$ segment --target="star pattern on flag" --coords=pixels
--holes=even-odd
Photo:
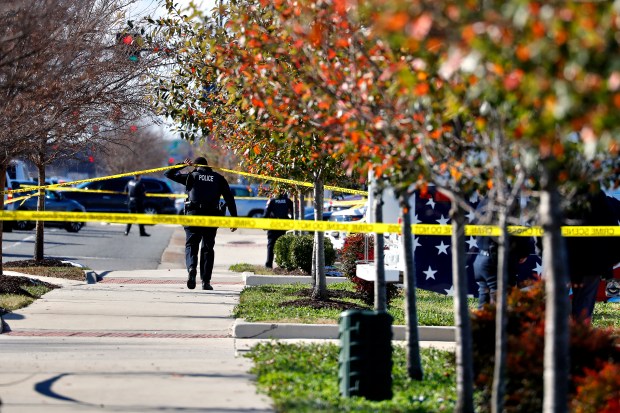
[[[540,276],[543,270],[543,268],[540,262],[536,262],[536,266],[534,267],[533,271],[537,273],[538,276]]]
[[[419,243],[419,238],[414,236],[413,239],[413,247],[414,253],[416,249],[421,246],[420,241]]]
[[[475,218],[475,212],[472,210],[471,210],[465,215],[468,220],[469,223],[473,222]]]
[[[438,255],[443,254],[448,254],[447,249],[451,245],[448,245],[444,244],[443,239],[440,244],[435,246],[438,250]]]
[[[416,274],[416,283],[418,288],[443,294],[454,295],[454,290],[452,276],[452,241],[450,236],[424,235],[415,235],[413,239],[414,263]],[[411,206],[412,224],[445,224],[449,222],[451,204],[447,198],[438,194],[434,188],[430,188],[423,196],[417,191]],[[467,289],[468,295],[478,295],[478,288],[474,278],[474,269],[473,262],[478,254],[478,243],[476,237],[470,236],[465,240]],[[536,278],[535,272],[541,260],[536,256],[532,254],[525,263],[519,265],[519,280],[532,279]],[[467,215],[474,223],[476,214],[472,211],[478,206],[472,203],[472,210]],[[479,201],[478,197],[474,197],[470,200]]]
[[[444,217],[442,214],[440,218],[436,220],[437,223],[441,225],[447,225],[450,219],[448,217]]]
[[[426,280],[431,279],[429,278],[435,279],[435,274],[438,272],[434,270],[429,266],[428,268],[424,273],[426,276]]]
[[[469,240],[466,241],[466,245],[467,243],[469,247],[469,249],[475,248],[478,248],[477,241],[472,235],[471,237],[470,235]]]

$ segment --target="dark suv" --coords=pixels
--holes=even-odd
[[[66,198],[74,199],[84,206],[88,212],[128,212],[127,195],[124,191],[127,184],[132,178],[130,177],[117,178],[80,184],[76,187],[84,191],[75,192],[73,191],[62,191]],[[141,179],[145,186],[147,196],[145,200],[145,213],[158,214],[176,214],[174,197],[149,197],[148,194],[169,194],[174,195],[167,182],[160,179],[148,177],[142,177]],[[113,191],[117,193],[96,192],[88,193],[95,190],[106,191]]]

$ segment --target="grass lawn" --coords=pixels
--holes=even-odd
[[[26,295],[6,293],[0,295],[0,307],[11,311],[25,307],[29,305],[37,299],[53,289],[42,285],[37,285],[33,286],[24,284],[21,288],[32,295],[32,297]]]
[[[267,285],[247,287],[242,291],[239,304],[234,311],[234,316],[252,322],[331,323],[337,323],[341,310],[333,308],[314,309],[308,306],[286,306],[281,303],[298,299],[302,290],[310,289],[309,285],[293,284],[284,285]],[[454,325],[453,304],[453,298],[436,293],[418,289],[417,298],[419,325],[448,326]],[[394,324],[405,324],[404,313],[404,296],[401,294],[392,301],[388,310],[394,318]],[[355,288],[351,282],[328,284],[328,290],[343,290],[353,292]],[[360,299],[342,298],[343,301],[354,303],[360,308],[369,308]],[[470,307],[475,308],[477,302],[471,298]]]
[[[326,324],[337,323],[342,310],[331,308],[316,309],[309,306],[282,305],[282,303],[299,299],[303,290],[308,290],[310,286],[301,284],[287,284],[285,285],[267,285],[247,287],[241,293],[239,305],[235,307],[234,316],[252,322],[286,322],[293,323]],[[448,296],[424,290],[417,290],[418,322],[420,326],[454,326],[454,319],[453,298]],[[620,329],[620,305],[616,303],[596,303],[593,319],[593,326],[601,328],[610,327]],[[394,324],[405,324],[404,313],[404,297],[401,293],[389,306],[388,311],[394,318]],[[329,290],[341,290],[353,292],[354,288],[352,283],[348,282],[327,285]],[[340,298],[340,300],[353,303],[360,308],[370,308],[359,299],[347,298]],[[474,310],[477,306],[477,299],[469,299],[469,308]]]
[[[40,281],[24,276],[6,276],[0,275],[0,308],[11,311],[26,307],[46,293],[57,287],[57,286]],[[85,280],[84,269],[63,263],[56,259],[45,259],[41,261],[28,260],[22,261],[8,262],[3,264],[3,270],[10,271],[14,271],[24,274],[43,276],[75,280]]]
[[[361,397],[342,398],[339,393],[338,374],[338,346],[333,344],[282,344],[275,342],[258,344],[246,355],[254,361],[254,366],[251,372],[257,375],[258,389],[273,399],[276,412],[443,412],[454,411],[456,396],[455,361],[453,353],[434,349],[422,349],[422,363],[425,377],[423,381],[419,382],[409,380],[406,373],[405,350],[395,346],[393,357],[392,383],[393,399],[384,401],[369,401]]]

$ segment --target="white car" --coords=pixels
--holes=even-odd
[[[329,218],[328,221],[333,222],[365,222],[366,204],[362,205],[359,205],[346,209],[334,211]],[[342,248],[344,244],[344,240],[349,233],[341,231],[326,231],[325,234],[331,241],[334,248],[337,250]]]

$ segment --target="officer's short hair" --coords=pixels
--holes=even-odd
[[[208,163],[205,157],[198,157],[194,159],[194,164],[203,165],[208,165]]]

